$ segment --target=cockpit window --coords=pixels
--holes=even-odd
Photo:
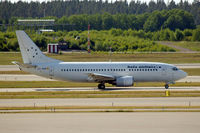
[[[178,68],[177,67],[173,67],[172,70],[174,71],[178,71]]]

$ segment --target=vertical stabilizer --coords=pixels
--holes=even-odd
[[[20,47],[21,55],[22,53],[23,62],[26,64],[32,64],[43,63],[59,61],[60,60],[56,60],[48,57],[44,55],[41,51],[36,45],[29,37],[24,31],[16,31],[17,39],[18,39],[18,43]]]

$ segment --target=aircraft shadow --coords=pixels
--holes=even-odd
[[[89,91],[93,89],[75,89],[71,88],[73,89],[34,89],[37,91],[42,91],[40,92],[45,91],[77,91],[88,90]]]

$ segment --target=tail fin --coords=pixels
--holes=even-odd
[[[56,60],[48,57],[44,55],[36,45],[29,37],[24,31],[16,31],[17,39],[18,39],[18,43],[20,47],[21,55],[22,53],[23,62],[26,64],[32,64],[43,63],[59,61],[60,60]]]

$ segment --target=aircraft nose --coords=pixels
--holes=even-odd
[[[184,78],[188,76],[189,75],[185,72],[181,70],[181,75],[180,73],[182,79],[183,78]]]
[[[180,71],[177,71],[176,75],[174,75],[174,79],[177,80],[179,80],[185,78],[187,75],[187,73],[182,70],[178,70]]]

